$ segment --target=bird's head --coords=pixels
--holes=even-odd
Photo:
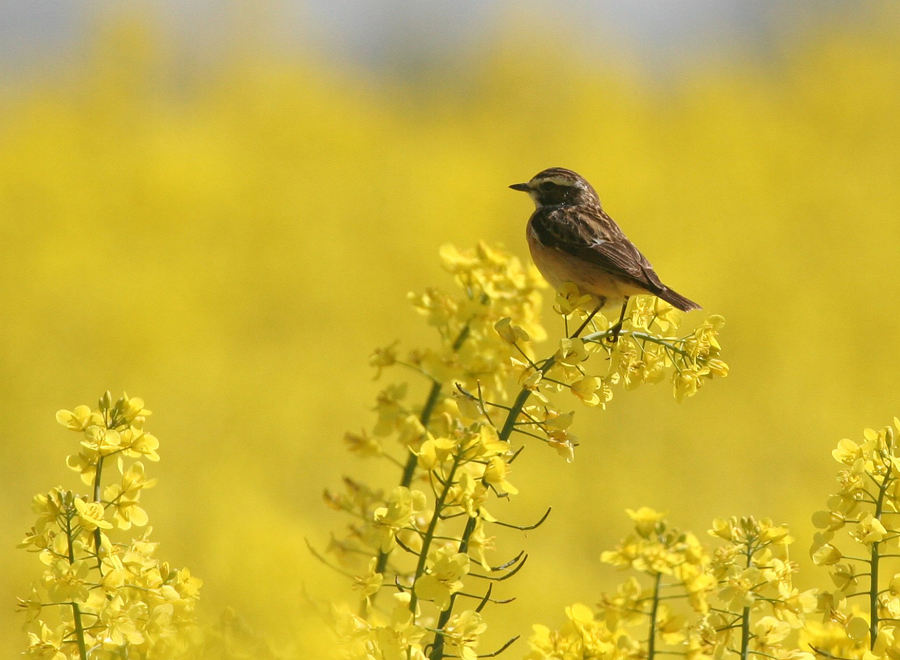
[[[599,196],[591,185],[582,177],[573,171],[562,168],[551,168],[542,171],[536,175],[527,183],[514,184],[509,187],[519,191],[527,192],[534,202],[537,208],[554,205],[600,205]]]

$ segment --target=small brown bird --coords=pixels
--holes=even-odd
[[[581,292],[589,294],[597,299],[597,311],[607,302],[623,302],[621,317],[613,333],[614,338],[620,330],[629,296],[651,293],[682,311],[701,309],[699,305],[664,285],[645,256],[629,241],[616,223],[603,210],[598,194],[585,179],[573,171],[562,168],[550,168],[538,173],[527,183],[513,184],[510,188],[528,193],[537,207],[528,222],[526,233],[528,243],[534,262],[546,280],[557,290],[565,282],[575,283]]]

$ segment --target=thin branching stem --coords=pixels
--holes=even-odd
[[[475,573],[470,573],[469,576],[492,581],[505,581],[517,573],[524,565],[527,559],[527,555],[525,555],[521,562],[520,562],[512,569],[504,575],[496,577],[483,575]]]
[[[659,345],[685,358],[691,358],[691,354],[677,345],[684,343],[682,339],[674,337],[658,337],[648,333],[633,330],[618,333],[619,338],[630,337]],[[582,341],[586,342],[600,343],[613,334],[609,331],[601,331],[586,335]]]
[[[535,529],[542,525],[545,522],[552,510],[552,507],[548,507],[547,511],[543,515],[537,522],[531,525],[523,526],[519,526],[497,520],[492,521],[494,524],[522,531],[530,531]]]
[[[101,479],[102,469],[104,461],[104,456],[99,456],[97,464],[93,487],[93,502],[100,502],[101,486]],[[102,534],[101,530],[98,526],[94,531],[93,535],[95,544],[95,550],[97,554],[97,569],[102,579],[103,576],[102,560],[100,556],[100,551],[102,540]],[[124,494],[124,490],[116,499],[117,500]]]
[[[461,450],[453,455],[453,461],[443,489],[441,491],[435,504],[435,508],[422,542],[422,546],[414,575],[412,592],[410,602],[409,610],[415,614],[418,599],[415,590],[415,584],[424,573],[429,549],[435,535],[435,530],[439,520],[441,512],[454,480],[455,473],[462,459],[464,450]],[[466,529],[470,528],[467,522]]]
[[[478,655],[478,658],[490,658],[498,656],[506,650],[510,646],[521,637],[517,635],[506,642],[502,647],[495,651],[487,654]]]
[[[656,651],[655,645],[656,643],[658,610],[660,603],[660,586],[662,577],[661,573],[657,573],[654,582],[652,602],[652,607],[650,615],[650,623],[648,641],[648,660],[654,660],[654,656]]]
[[[475,529],[478,519],[471,516],[468,520],[460,541],[458,552],[464,554],[468,553],[468,547],[470,538]],[[440,632],[436,631],[432,649],[429,655],[429,660],[442,660],[444,657],[444,635]],[[450,602],[446,610],[442,611],[439,617],[437,625],[438,631],[443,630],[450,618],[457,594],[454,593],[450,598]]]
[[[870,649],[874,648],[879,625],[878,600],[879,566],[879,542],[875,541],[871,546],[870,569],[870,587],[869,592],[870,604]],[[882,511],[886,491],[892,480],[891,475],[892,463],[888,463],[886,472],[879,487],[878,497],[875,506],[874,519],[881,521]]]
[[[435,406],[440,398],[443,384],[436,381],[433,382],[424,406],[420,414],[419,420],[423,427],[427,427]],[[411,484],[417,464],[417,456],[414,452],[410,451],[401,480],[400,486],[407,487]]]
[[[507,418],[499,434],[501,441],[507,441],[515,428],[518,418],[531,394],[531,390],[523,387],[518,395],[509,411]],[[543,374],[547,373],[555,363],[555,356],[551,356],[542,361],[539,365],[535,365],[537,371]],[[605,332],[595,332],[585,337],[583,341],[598,341],[600,337],[604,337],[609,333]],[[586,325],[584,323],[573,335],[571,338],[577,338]]]
[[[76,640],[81,660],[87,660],[87,651],[82,620],[82,616],[79,604],[74,601],[71,603],[73,614]],[[74,541],[71,524],[71,513],[66,518],[66,531],[68,547],[68,561],[71,566],[75,563],[74,546]]]
[[[741,616],[741,645],[740,652],[741,660],[748,660],[750,649],[750,617],[751,609],[749,606],[745,606],[742,611]],[[753,547],[748,539],[746,547],[746,566],[749,570],[752,564]]]
[[[434,409],[440,397],[443,385],[439,381],[434,381],[420,415],[420,422],[423,427],[427,427]],[[400,486],[407,487],[411,484],[417,465],[418,455],[410,449],[401,479]],[[390,552],[379,550],[376,565],[375,572],[383,573],[387,565]],[[454,343],[454,347],[461,345],[468,333],[468,324]]]
[[[517,555],[512,559],[497,566],[490,566],[490,570],[496,572],[505,570],[509,568],[517,563],[525,557],[525,551],[523,550]]]

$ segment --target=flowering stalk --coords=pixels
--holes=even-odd
[[[71,604],[73,615],[74,632],[79,654],[80,660],[87,660],[87,651],[80,606],[78,602],[73,601]],[[74,548],[75,539],[72,530],[72,518],[74,514],[74,509],[67,509],[64,516],[67,551],[67,557],[70,567],[76,563]]]
[[[710,557],[694,535],[669,528],[663,514],[644,507],[636,511],[628,510],[635,529],[613,550],[600,555],[603,562],[634,573],[611,594],[604,594],[596,612],[581,603],[566,608],[567,621],[559,631],[552,631],[544,625],[536,625],[529,641],[532,650],[526,657],[530,660],[600,657],[616,660],[640,658],[653,659],[662,654],[685,654],[674,650],[686,644],[691,632],[686,616],[675,607],[684,604],[681,608],[699,618],[709,613],[708,599],[714,594],[715,580],[709,571]]]
[[[440,614],[437,624],[437,630],[435,634],[432,650],[429,656],[429,660],[441,660],[444,656],[443,652],[444,648],[444,636],[442,632],[437,632],[444,630],[450,620],[452,611],[458,594],[453,594],[448,608]],[[475,518],[469,518],[460,540],[459,549],[459,554],[466,554],[471,536],[475,528]]]
[[[888,426],[879,431],[865,429],[863,442],[859,443],[846,439],[841,440],[831,455],[843,466],[838,475],[840,490],[828,499],[828,508],[813,515],[813,523],[821,531],[816,534],[811,552],[815,564],[829,567],[836,589],[820,595],[820,608],[832,628],[838,627],[846,650],[856,654],[862,647],[878,655],[896,653],[900,647],[900,641],[895,633],[900,605],[898,594],[898,575],[893,575],[888,589],[882,589],[881,572],[885,560],[898,557],[882,551],[882,545],[900,539],[900,524],[896,515],[900,502],[895,466],[900,457],[895,440],[895,432],[900,429],[900,420],[894,418],[894,427]],[[864,556],[844,555],[836,545],[835,536],[841,530],[845,531],[852,541],[862,548]],[[830,656],[836,643],[821,634],[814,634],[812,643],[817,652]],[[848,599],[861,594],[868,602],[864,611],[850,605]],[[860,578],[868,578],[868,589],[857,593]],[[868,572],[857,572],[856,565],[863,565]]]
[[[372,431],[344,436],[352,451],[363,456],[384,458],[401,468],[400,484],[386,494],[345,477],[346,493],[326,492],[326,503],[357,520],[345,539],[333,539],[329,549],[352,572],[361,597],[358,613],[338,612],[334,621],[347,658],[380,657],[440,660],[450,654],[471,660],[477,657],[478,638],[486,627],[481,612],[487,604],[510,602],[492,597],[493,584],[514,575],[524,564],[525,554],[495,568],[485,558],[493,543],[486,530],[494,524],[523,529],[539,526],[522,527],[494,519],[489,510],[493,498],[509,498],[519,491],[509,480],[512,464],[523,448],[511,446],[514,434],[541,439],[570,461],[577,443],[569,431],[574,413],[561,411],[550,399],[566,389],[586,405],[604,407],[612,395],[611,386],[622,381],[629,387],[659,380],[670,368],[678,399],[695,393],[700,379],[727,373],[714,337],[721,323],[713,318],[682,339],[667,335],[676,327],[681,314],[661,301],[636,299],[617,342],[603,340],[609,336],[608,322],[603,316],[590,317],[582,311],[590,299],[569,288],[558,294],[556,308],[568,328],[570,320],[584,320],[545,359],[534,361],[534,343],[547,336],[538,319],[540,279],[535,270],[482,243],[474,251],[441,250],[444,263],[464,293],[456,298],[432,289],[411,299],[418,310],[438,329],[442,342],[437,349],[413,350],[402,360],[394,345],[376,351],[370,362],[379,372],[398,364],[430,379],[429,390],[421,409],[405,404],[407,385],[393,383],[377,396],[378,419]],[[588,374],[584,367],[593,353],[605,354],[611,361],[602,377]],[[465,588],[466,581],[485,578],[491,585],[481,595]],[[381,440],[393,435],[405,454],[397,459]],[[384,608],[375,599],[383,588],[393,589],[393,603]],[[460,597],[479,600],[476,608],[455,610]],[[687,386],[679,383],[680,372],[694,370]],[[591,330],[590,337],[578,338],[584,330]]]
[[[880,558],[879,551],[880,541],[874,540],[871,544],[869,563],[870,568],[869,593],[870,617],[870,649],[874,647],[879,628],[879,566]],[[887,489],[895,480],[892,476],[893,462],[885,462],[884,475],[878,490],[878,495],[874,507],[874,520],[883,525],[882,520],[884,502]],[[890,435],[893,435],[888,426]]]
[[[792,541],[784,527],[751,518],[715,520],[710,534],[728,543],[711,553],[692,535],[669,528],[662,514],[646,507],[628,512],[636,527],[614,550],[601,553],[602,562],[651,578],[649,589],[632,576],[612,594],[604,596],[596,613],[580,603],[565,610],[569,620],[558,632],[537,624],[529,641],[531,648],[526,660],[547,660],[559,658],[603,657],[607,660],[653,659],[661,654],[685,655],[690,660],[713,660],[732,654],[747,660],[750,656],[779,660],[812,660],[812,654],[786,649],[781,642],[806,623],[806,615],[816,608],[814,591],[800,592],[792,586],[791,575],[796,569],[787,556],[787,547]],[[646,642],[638,642],[637,628],[645,623],[649,619]],[[741,631],[736,645],[732,642],[736,629]]]
[[[427,529],[423,537],[422,546],[418,554],[418,560],[413,579],[413,587],[411,595],[409,608],[411,612],[415,612],[418,598],[415,588],[416,583],[425,573],[425,567],[430,547],[434,539],[436,527],[443,511],[446,499],[454,482],[454,477],[463,455],[463,449],[453,454],[452,464],[443,487],[435,504],[435,508]]]
[[[816,609],[815,589],[801,592],[793,586],[792,575],[797,569],[789,557],[789,546],[794,542],[785,526],[775,525],[768,519],[757,520],[753,516],[714,521],[710,534],[727,542],[715,554],[711,569],[719,584],[718,598],[724,603],[723,609],[709,614],[704,623],[715,631],[716,644],[723,644],[730,650],[731,631],[737,624],[741,632],[737,652],[743,660],[750,656],[777,657],[784,654],[783,642],[792,632],[805,626],[806,615]]]
[[[660,588],[662,577],[662,573],[657,573],[653,581],[653,589],[651,599],[651,609],[649,619],[648,650],[647,654],[648,660],[654,660],[656,652],[656,646],[657,626],[659,614],[660,598]]]
[[[149,518],[138,502],[142,491],[155,485],[156,479],[146,479],[142,461],[125,462],[129,459],[158,460],[158,440],[143,429],[148,412],[140,399],[125,396],[114,402],[107,392],[95,409],[83,406],[57,413],[57,421],[82,436],[80,453],[68,456],[67,463],[91,489],[88,497],[58,487],[34,497],[33,508],[39,519],[19,547],[38,553],[47,568],[28,599],[19,599],[18,604],[26,613],[26,627],[29,631],[28,657],[85,660],[89,657],[178,658],[190,652],[198,632],[193,614],[201,582],[186,569],[176,570],[152,557],[156,545],[149,541],[149,530],[129,542],[113,541],[112,531],[145,526]],[[103,488],[101,479],[105,460],[115,455],[120,479]],[[71,610],[71,617],[63,615],[65,610]]]
[[[439,401],[443,386],[442,382],[435,380],[432,384],[428,395],[419,417],[419,422],[423,429],[429,425],[433,411]],[[408,487],[412,482],[415,472],[418,458],[415,452],[410,448],[400,481],[400,487]],[[454,353],[458,351],[469,334],[469,327],[467,323],[460,332],[452,347]],[[375,571],[382,574],[386,566],[390,552],[379,551]]]
[[[741,613],[741,635],[739,651],[740,651],[741,660],[748,660],[750,652],[750,646],[751,634],[750,630],[751,616],[751,609],[750,605],[745,605]],[[745,549],[746,561],[745,568],[749,570],[752,566],[753,547],[748,543]]]
[[[430,421],[432,412],[439,399],[444,384],[435,380],[432,385],[424,406],[420,415],[420,423],[423,428],[427,427]],[[407,488],[412,482],[415,472],[417,464],[417,456],[414,451],[410,450],[408,456],[401,479],[400,485]],[[386,552],[379,555],[379,566],[383,569],[388,555]]]

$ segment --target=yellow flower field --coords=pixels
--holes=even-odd
[[[788,591],[754,627],[761,649],[775,649],[789,633],[778,611],[808,612],[810,589],[834,589],[825,566],[835,547],[821,535],[833,523],[836,459],[846,465],[891,445],[883,430],[900,412],[900,276],[895,255],[900,235],[900,12],[888,3],[869,20],[835,25],[786,39],[771,60],[746,58],[699,64],[662,86],[622,62],[567,58],[564,45],[512,30],[474,66],[431,86],[409,87],[316,62],[240,49],[208,69],[185,68],[143,20],[101,26],[68,68],[7,87],[0,96],[0,466],[2,472],[0,653],[10,657],[26,648],[25,616],[13,610],[45,567],[33,554],[14,549],[34,524],[33,497],[57,487],[90,490],[64,462],[83,447],[53,419],[57,411],[94,403],[105,390],[141,397],[151,410],[160,461],[127,471],[136,491],[158,478],[155,488],[115,509],[115,524],[150,522],[159,560],[190,569],[183,578],[203,627],[225,620],[251,657],[323,658],[332,644],[322,613],[335,601],[356,605],[373,590],[375,568],[353,583],[314,556],[347,533],[348,519],[323,500],[323,491],[341,491],[345,475],[389,494],[400,483],[398,466],[364,457],[379,451],[370,438],[394,375],[390,347],[397,339],[399,354],[441,344],[428,287],[453,288],[446,247],[502,244],[528,268],[523,228],[532,206],[506,187],[552,165],[573,168],[593,182],[608,210],[669,284],[705,307],[684,317],[682,336],[713,316],[728,373],[678,403],[670,369],[659,387],[626,388],[627,364],[609,402],[600,373],[565,373],[575,420],[547,442],[521,436],[526,448],[510,469],[498,448],[484,450],[486,484],[515,497],[491,503],[491,514],[528,526],[553,510],[538,530],[498,530],[492,566],[526,550],[529,560],[513,579],[496,584],[494,597],[516,601],[483,612],[486,631],[472,614],[458,620],[457,655],[499,648],[511,636],[523,635],[502,657],[526,657],[533,633],[549,644],[552,631],[594,629],[592,609],[629,578],[610,567],[621,538],[637,538],[662,519],[713,547],[756,543],[786,558],[785,524],[800,573],[771,579]],[[525,334],[536,356],[556,355],[564,328],[556,295],[535,281],[525,294],[531,307],[498,313],[483,333],[509,346],[466,357],[506,363]],[[448,578],[424,582],[418,597],[440,603],[451,596],[463,559],[446,555],[440,568]],[[397,540],[390,526],[417,504],[400,492],[381,515],[384,550]],[[877,520],[861,519],[857,543],[894,539]],[[89,498],[71,502],[91,532],[104,527]],[[427,381],[410,377],[407,398],[421,404],[428,394]],[[419,465],[447,460],[439,443],[423,449]],[[676,623],[661,617],[660,638],[681,644]],[[503,377],[540,379],[519,354],[519,371]],[[851,619],[856,641],[866,635],[865,612]],[[728,601],[739,609],[746,595],[736,580]],[[711,569],[722,580],[737,570],[722,560]],[[564,435],[578,436],[571,463]]]

